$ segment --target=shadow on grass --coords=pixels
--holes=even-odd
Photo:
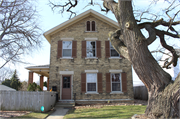
[[[22,116],[14,117],[15,118],[28,118],[39,119],[43,119],[47,117],[47,116],[53,112],[55,111],[52,110],[48,112],[38,113],[34,112],[27,114],[26,114]]]

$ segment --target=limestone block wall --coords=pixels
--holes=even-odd
[[[73,87],[73,94],[76,93],[76,100],[101,99],[133,99],[133,91],[132,74],[132,70],[131,65],[129,61],[123,58],[115,59],[110,59],[105,57],[105,43],[108,39],[108,34],[110,31],[114,31],[117,29],[100,20],[92,16],[88,16],[90,17],[85,18],[77,23],[74,24],[58,32],[51,37],[51,50],[50,61],[49,88],[50,90],[53,86],[57,86],[57,90],[60,94],[61,87],[60,89],[61,81],[61,75],[58,73],[61,71],[74,71],[73,80],[73,84],[72,89]],[[85,70],[97,70],[102,73],[103,87],[103,93],[97,94],[89,94],[81,93],[81,73],[84,73]],[[127,91],[126,93],[118,94],[114,94],[106,93],[106,73],[109,73],[109,70],[122,70],[122,71],[127,73]],[[75,38],[73,39],[77,41],[77,58],[71,59],[57,59],[57,51],[58,41],[62,39],[60,38]],[[101,58],[95,59],[88,59],[82,58],[82,41],[86,39],[84,38],[99,38],[97,39],[101,41]],[[96,22],[96,31],[94,32],[86,32],[86,21],[88,21],[89,20],[93,21],[92,20]]]

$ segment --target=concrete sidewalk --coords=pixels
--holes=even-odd
[[[64,107],[55,107],[55,112],[54,112],[47,117],[46,119],[63,119],[64,115],[68,112],[69,109],[64,109]]]

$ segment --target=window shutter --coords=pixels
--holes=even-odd
[[[61,40],[59,41],[58,42],[57,54],[57,58],[63,57],[62,56],[62,41]]]
[[[92,21],[92,31],[95,31],[95,21]]]
[[[110,73],[106,73],[106,92],[109,93],[111,92],[111,84],[110,77]]]
[[[103,93],[102,88],[102,73],[98,73],[98,91],[99,93]]]
[[[106,58],[109,58],[110,56],[110,43],[109,42],[111,41],[105,41],[105,48]]]
[[[72,41],[72,57],[75,58],[77,57],[77,41]]]
[[[122,72],[122,92],[127,92],[127,74],[124,72]]]
[[[90,21],[87,21],[86,24],[87,31],[90,31]]]
[[[81,93],[86,93],[86,73],[81,73]]]
[[[97,56],[99,58],[101,58],[101,41],[96,41]]]
[[[82,58],[85,58],[86,56],[86,41],[82,41]]]

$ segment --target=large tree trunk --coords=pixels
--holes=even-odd
[[[171,76],[162,69],[152,55],[148,49],[148,44],[147,40],[142,34],[136,22],[133,14],[132,5],[131,1],[125,1],[119,0],[118,4],[111,2],[104,0],[104,6],[109,9],[114,13],[116,18],[118,21],[120,28],[120,38],[124,44],[127,48],[128,57],[125,53],[125,52],[121,50],[122,46],[117,46],[118,42],[121,42],[113,39],[116,37],[111,34],[110,35],[112,44],[118,52],[130,60],[132,64],[135,71],[139,77],[142,82],[144,83],[148,90],[149,98],[147,108],[145,113],[149,116],[152,117],[157,118],[161,117],[162,118],[173,118],[179,116],[178,114],[179,110],[177,106],[177,103],[180,97],[179,87],[180,83],[180,79],[173,83],[172,79],[171,81]]]

